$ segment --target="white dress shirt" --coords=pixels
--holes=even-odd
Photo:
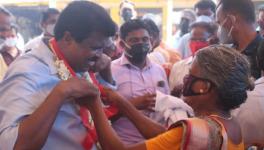
[[[188,74],[193,60],[193,57],[192,56],[190,57],[175,63],[172,68],[171,71],[169,78],[169,84],[171,92],[176,86],[183,84],[183,80],[184,76]]]
[[[264,77],[262,77],[255,82],[255,89],[252,91],[248,92],[248,97],[245,103],[240,106],[241,107],[237,109],[232,112],[233,116],[239,121],[242,131],[242,136],[243,134],[245,144],[250,144],[254,143],[261,144],[264,146]]]

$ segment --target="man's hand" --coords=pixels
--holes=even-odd
[[[142,109],[154,110],[152,109],[156,106],[155,105],[156,94],[145,94],[147,95],[140,96],[130,100],[130,101],[137,109],[144,110]]]
[[[99,95],[99,91],[97,87],[91,83],[84,79],[76,78],[71,78],[65,81],[61,81],[55,88],[53,92],[57,92],[62,95],[63,99],[79,99],[85,97],[94,98],[94,99],[98,97]]]
[[[101,57],[99,57],[96,61],[94,66],[93,67],[92,71],[95,72],[99,72],[100,76],[107,82],[111,84],[114,84],[114,82],[111,71],[111,58],[106,55],[107,54],[102,54]]]
[[[155,107],[155,102],[156,94],[145,94],[147,95],[140,96],[130,100],[131,104],[137,108],[138,109],[142,109],[140,110],[146,109],[153,110],[153,107]],[[106,102],[111,102],[109,103],[115,104],[125,100],[125,98],[124,98],[116,92],[108,88],[104,88],[104,92],[106,96],[105,99]]]
[[[111,62],[111,58],[106,55],[107,54],[102,54],[96,61],[94,66],[93,69],[94,72],[101,72],[108,69],[109,67],[110,69]]]
[[[14,149],[41,149],[44,145],[47,139],[59,111],[65,100],[74,100],[86,97],[90,99],[85,99],[86,105],[87,101],[92,102],[98,99],[99,93],[98,89],[91,83],[86,80],[77,78],[72,78],[66,81],[62,81],[54,88],[43,102],[33,113],[26,117],[20,122],[18,132],[18,136],[15,144]],[[82,104],[84,103],[79,103]]]
[[[104,99],[103,99],[106,104],[108,103],[112,104],[116,104],[120,101],[126,100],[124,98],[116,92],[109,88],[105,87],[103,89],[105,95]]]

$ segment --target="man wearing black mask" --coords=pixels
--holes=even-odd
[[[136,12],[134,3],[131,2],[127,0],[123,1],[120,5],[120,15],[122,19],[122,22],[126,22],[132,19],[135,19],[137,17],[137,13]]]
[[[155,94],[157,90],[165,94],[169,94],[169,89],[165,72],[162,67],[157,64],[153,63],[148,59],[147,54],[151,51],[152,47],[150,40],[150,36],[147,25],[142,20],[136,19],[124,23],[120,29],[120,39],[121,37],[120,45],[125,49],[123,55],[118,59],[112,62],[111,68],[113,76],[116,81],[117,88],[117,92],[123,96],[133,104],[136,108],[141,110],[146,116],[156,121],[161,121],[155,118],[160,114],[152,111],[155,104]],[[127,144],[131,144],[139,142],[144,139],[132,123],[125,117],[122,117],[112,124],[117,133],[123,141]]]

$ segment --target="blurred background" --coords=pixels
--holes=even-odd
[[[42,11],[48,8],[56,8],[62,10],[67,4],[74,0],[0,0],[0,5],[4,6],[16,17],[16,21],[19,27],[20,32],[24,38],[25,42],[33,38],[37,35],[41,34],[42,31],[39,24],[41,16]],[[180,22],[181,15],[181,11],[185,9],[193,9],[194,5],[198,0],[131,0],[135,5],[138,17],[143,17],[146,13],[155,18],[156,22],[160,27],[163,37],[164,42],[177,32],[177,28]],[[120,25],[122,21],[119,14],[120,4],[123,0],[90,0],[101,5],[106,8],[106,9],[112,17],[115,22]],[[264,0],[253,0],[257,8],[264,4]],[[216,3],[217,3],[217,0],[212,0]]]

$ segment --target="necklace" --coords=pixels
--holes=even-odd
[[[228,117],[227,117],[216,115],[212,114],[214,115],[210,115],[210,116],[220,118],[224,120],[232,120],[233,118],[233,116],[231,115]]]

